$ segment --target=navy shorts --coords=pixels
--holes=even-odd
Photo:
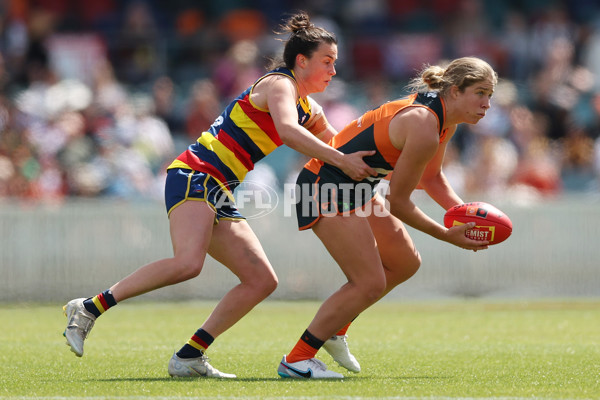
[[[205,201],[215,212],[215,224],[221,219],[232,220],[241,220],[245,219],[240,213],[237,208],[232,194],[229,190],[224,188],[217,180],[207,173],[180,168],[168,169],[165,187],[165,203],[168,216],[174,208],[186,201]]]

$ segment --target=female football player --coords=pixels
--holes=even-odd
[[[350,153],[359,150],[375,150],[376,154],[365,158],[366,162],[378,172],[378,177],[357,181],[325,161],[313,159],[307,163],[297,179],[298,191],[297,216],[300,229],[312,228],[345,274],[347,282],[324,302],[295,346],[280,362],[278,372],[281,377],[304,378],[343,378],[341,374],[329,370],[315,355],[324,342],[341,329],[345,330],[355,317],[398,285],[415,274],[421,263],[421,258],[403,223],[407,224],[438,239],[468,250],[485,250],[489,243],[465,238],[465,233],[474,223],[447,229],[425,214],[411,201],[411,194],[417,188],[422,189],[445,210],[463,202],[451,187],[442,170],[446,147],[460,123],[476,124],[487,113],[497,80],[497,74],[488,63],[478,58],[468,57],[454,60],[446,67],[428,66],[409,85],[415,92],[410,96],[386,103],[353,121],[331,139],[330,144],[341,151]],[[391,173],[387,207],[374,191],[375,184]]]

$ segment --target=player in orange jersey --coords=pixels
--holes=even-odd
[[[363,151],[347,154],[333,148],[320,139],[328,139],[337,132],[327,123],[322,108],[308,96],[326,89],[336,72],[337,40],[333,34],[312,24],[304,12],[289,17],[281,33],[289,34],[280,64],[260,78],[229,105],[210,127],[169,166],[165,189],[165,197],[174,256],[147,264],[96,296],[71,300],[64,308],[68,321],[65,336],[72,351],[82,357],[85,338],[100,315],[119,302],[168,285],[172,285],[195,277],[201,272],[207,253],[223,264],[239,278],[240,283],[226,294],[203,324],[180,350],[169,360],[168,371],[171,376],[200,376],[232,378],[236,375],[220,372],[209,364],[205,354],[212,341],[237,322],[277,287],[277,277],[258,239],[234,203],[222,199],[232,198],[232,193],[256,163],[280,145],[285,144],[302,153],[336,166],[351,178],[360,180],[376,173],[361,158],[375,152]]]
[[[316,354],[325,341],[342,328],[346,329],[354,318],[398,285],[415,274],[421,263],[421,258],[403,223],[407,224],[438,239],[465,249],[477,251],[488,248],[488,242],[472,240],[464,236],[473,223],[448,229],[425,214],[410,200],[414,189],[422,189],[445,210],[463,202],[445,178],[442,167],[446,147],[460,123],[476,124],[491,106],[490,100],[497,83],[497,74],[488,63],[478,58],[468,57],[454,60],[446,67],[428,66],[409,84],[415,94],[385,104],[364,114],[348,125],[329,141],[333,147],[349,153],[359,150],[375,150],[375,154],[363,159],[378,172],[378,176],[358,181],[326,162],[313,159],[306,164],[297,181],[297,215],[300,229],[312,228],[349,280],[324,302],[294,348],[280,362],[278,372],[281,377],[313,378],[308,363]],[[391,173],[387,206],[374,190],[376,183]]]

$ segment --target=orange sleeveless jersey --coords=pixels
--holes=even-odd
[[[375,150],[376,154],[362,158],[366,163],[378,172],[377,176],[367,178],[361,182],[354,181],[339,169],[314,158],[308,162],[298,176],[296,198],[296,214],[300,230],[306,229],[315,224],[322,215],[352,212],[364,206],[374,198],[374,189],[378,182],[392,171],[401,152],[393,146],[389,138],[389,124],[392,118],[407,107],[425,107],[433,113],[438,120],[440,143],[447,132],[442,131],[445,115],[445,108],[442,99],[434,92],[414,94],[385,104],[364,114],[349,124],[330,140],[329,144],[346,154],[364,150]]]
[[[445,133],[441,129],[443,125],[445,116],[445,107],[443,101],[436,92],[416,93],[404,98],[388,102],[375,109],[369,111],[350,123],[331,139],[329,145],[347,154],[363,150],[375,150],[377,154],[363,159],[380,174],[376,177],[369,177],[368,180],[372,182],[378,181],[391,172],[401,152],[393,146],[389,138],[389,123],[394,116],[408,107],[424,107],[430,110],[438,120],[440,142],[444,139]],[[317,174],[324,164],[322,161],[313,158],[304,167]]]

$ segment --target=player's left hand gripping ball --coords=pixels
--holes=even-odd
[[[444,216],[444,225],[448,228],[470,222],[475,222],[476,226],[471,229],[466,231],[466,236],[475,240],[488,241],[491,246],[505,241],[512,234],[512,222],[508,216],[497,208],[485,202],[472,202],[454,206],[447,210]]]

